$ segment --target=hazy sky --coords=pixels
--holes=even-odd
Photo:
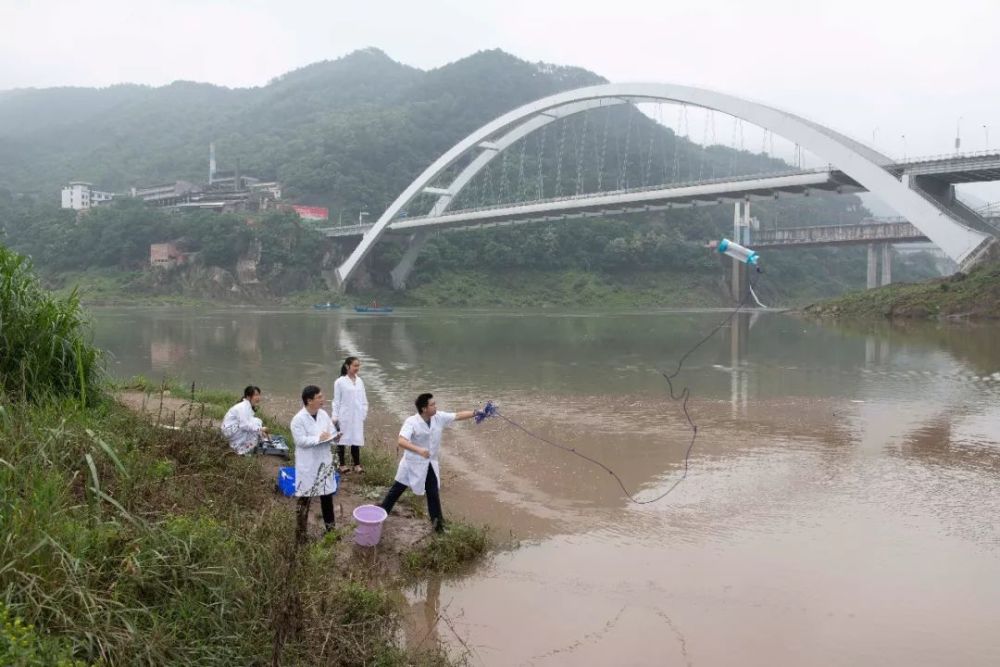
[[[260,85],[291,69],[369,46],[379,47],[396,60],[425,69],[437,67],[482,49],[499,47],[524,59],[585,67],[613,81],[659,81],[691,84],[749,96],[823,122],[897,157],[903,153],[903,134],[909,156],[951,152],[959,124],[964,149],[976,150],[1000,145],[1000,0],[951,0],[947,3],[886,0],[807,2],[800,0],[618,0],[594,4],[576,0],[450,0],[345,2],[333,0],[0,0],[0,89],[65,85],[102,86],[125,81],[160,85],[180,78],[238,87]]]

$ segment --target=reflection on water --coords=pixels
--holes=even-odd
[[[1000,615],[1000,444],[1000,327],[880,324],[833,327],[779,315],[740,313],[688,359],[678,379],[693,390],[689,408],[700,429],[688,479],[660,504],[631,506],[607,474],[497,421],[458,425],[445,436],[443,469],[444,511],[513,531],[526,543],[462,579],[424,582],[411,592],[411,645],[436,635],[463,651],[453,629],[472,650],[472,664],[700,664],[717,665],[1000,664],[993,619]],[[112,351],[114,374],[176,377],[234,391],[251,382],[292,405],[303,383],[330,384],[343,356],[358,354],[376,419],[395,429],[420,391],[433,391],[443,409],[467,409],[492,399],[525,428],[605,462],[642,498],[659,494],[681,475],[690,431],[679,405],[669,400],[661,373],[728,314],[717,312],[570,313],[402,312],[386,318],[322,312],[96,310],[96,342]]]

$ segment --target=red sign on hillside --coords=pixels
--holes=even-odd
[[[292,205],[292,209],[296,211],[300,218],[304,220],[329,220],[329,210],[325,207],[318,207],[298,205]]]

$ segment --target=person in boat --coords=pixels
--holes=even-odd
[[[261,440],[268,437],[269,431],[255,414],[261,401],[261,391],[259,387],[251,385],[245,388],[242,400],[227,411],[220,426],[221,433],[227,440],[232,450],[239,455],[251,455]]]
[[[361,366],[360,360],[354,356],[348,356],[341,366],[340,375],[334,383],[334,392],[332,404],[332,416],[343,435],[337,446],[337,454],[341,472],[346,472],[350,469],[345,465],[346,447],[350,447],[354,472],[364,472],[360,459],[360,448],[365,445],[364,434],[364,424],[368,411],[368,404],[364,382],[358,374]]]
[[[308,518],[309,506],[312,498],[318,496],[326,531],[334,530],[335,526],[333,495],[338,489],[331,447],[340,437],[329,414],[322,408],[325,398],[320,388],[314,385],[308,385],[302,391],[303,408],[292,418],[290,427],[295,446],[295,494],[299,499],[299,534],[304,535]]]
[[[432,393],[422,393],[415,400],[416,414],[406,418],[398,437],[398,446],[405,450],[398,465],[395,481],[380,505],[388,513],[408,487],[417,496],[426,494],[428,510],[435,532],[444,531],[444,520],[439,493],[440,472],[439,457],[443,429],[453,422],[466,420],[474,417],[477,412],[470,410],[454,413],[438,411]]]

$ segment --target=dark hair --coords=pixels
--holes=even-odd
[[[261,389],[257,386],[252,385],[248,385],[244,390],[243,395],[244,398],[252,398],[256,394],[261,393]]]
[[[421,415],[428,406],[429,402],[434,396],[430,393],[421,393],[415,401],[415,405],[418,411]]]
[[[343,376],[347,375],[348,369],[354,361],[358,360],[358,357],[352,356],[348,356],[343,363],[341,368],[340,375]]]
[[[307,385],[302,391],[302,400],[304,405],[310,400],[314,399],[321,391],[320,387],[313,385]]]

